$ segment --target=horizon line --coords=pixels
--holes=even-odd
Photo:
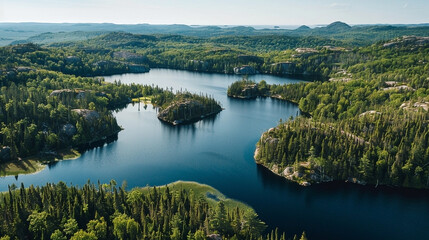
[[[58,22],[36,21],[0,21],[0,24],[41,24],[103,24],[124,25],[174,25],[197,26],[322,26],[331,24],[337,22],[341,22],[352,26],[371,25],[422,25],[429,24],[429,22],[409,23],[349,23],[339,20],[328,23],[306,24],[198,24],[176,23],[146,23],[148,22],[140,23],[127,23],[105,22]]]

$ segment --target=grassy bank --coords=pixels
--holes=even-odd
[[[192,192],[196,198],[202,197],[206,199],[211,207],[215,207],[219,201],[224,201],[225,207],[231,210],[237,207],[240,209],[245,211],[248,210],[255,211],[251,207],[239,201],[232,199],[228,198],[216,189],[208,185],[202,184],[196,182],[186,181],[176,181],[165,186],[161,186],[157,189],[165,190],[168,185],[170,192],[176,192],[181,190],[185,190],[188,192]],[[145,193],[154,187],[145,187],[140,189]]]
[[[0,176],[15,176],[21,174],[28,174],[35,173],[41,171],[46,167],[46,163],[58,161],[76,159],[81,155],[78,151],[74,149],[69,148],[67,149],[63,149],[58,151],[56,155],[40,156],[34,156],[19,160],[10,161],[5,163],[0,164]]]

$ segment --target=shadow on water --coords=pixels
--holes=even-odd
[[[222,114],[222,110],[220,113],[213,115],[207,117],[199,121],[192,123],[180,125],[177,125],[175,126],[166,122],[162,121],[160,121],[164,129],[166,129],[172,132],[176,132],[178,134],[182,132],[195,132],[196,128],[196,126],[200,124],[209,126],[213,126],[219,114]]]
[[[297,184],[290,181],[284,178],[274,174],[271,171],[264,167],[260,165],[256,165],[256,169],[258,178],[262,183],[264,187],[264,188],[269,189],[276,191],[283,191],[287,190],[288,192],[292,192],[296,193],[301,192],[303,188]]]
[[[337,194],[341,194],[345,195],[352,191],[356,192],[358,196],[373,195],[382,195],[383,197],[392,198],[403,197],[411,199],[418,199],[418,201],[428,201],[429,205],[429,189],[423,189],[401,188],[392,186],[380,185],[376,187],[372,185],[362,185],[338,181],[316,184],[309,187],[303,187],[280,176],[274,174],[266,168],[260,165],[257,165],[257,173],[258,179],[262,182],[264,187],[273,189],[274,190],[285,190],[286,187],[288,191],[302,191],[302,189],[309,189],[317,195],[324,195],[331,196]]]
[[[100,149],[104,148],[105,146],[109,146],[109,144],[117,141],[118,139],[118,133],[117,133],[115,134],[114,134],[105,138],[105,139],[97,141],[91,143],[83,144],[77,147],[77,150],[82,154],[88,151]],[[55,168],[60,162],[61,161],[52,161],[46,164],[47,166],[50,170]]]

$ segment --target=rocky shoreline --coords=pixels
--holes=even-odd
[[[290,181],[306,187],[315,184],[325,183],[334,181],[332,178],[328,177],[326,179],[322,180],[316,181],[311,178],[307,178],[304,174],[294,171],[293,167],[290,166],[285,168],[284,170],[279,172],[279,166],[275,164],[271,167],[268,166],[261,162],[257,161],[257,156],[259,152],[259,146],[257,146],[255,150],[254,155],[255,163],[258,165],[263,167],[267,169],[273,173],[278,176],[286,179]],[[343,182],[356,184],[364,186],[368,184],[364,181],[363,181],[356,178],[350,177]],[[385,185],[377,182],[378,183],[374,186],[376,187],[379,185]]]
[[[214,116],[220,112],[222,111],[220,110],[218,111],[212,112],[201,116],[189,119],[177,119],[173,121],[170,121],[167,119],[158,115],[157,118],[163,122],[170,124],[174,126],[181,125],[189,124],[197,122],[201,120],[209,117]]]
[[[285,177],[284,172],[287,172],[291,167],[285,167],[287,168],[283,171],[279,173],[278,169],[279,170],[277,165],[275,163],[271,168],[262,163],[257,161],[256,158],[259,152],[259,148],[257,145],[254,155],[255,163],[261,166],[262,166],[270,171],[276,175],[284,178],[290,181],[297,183],[302,186],[311,186],[311,181],[308,180],[301,177],[301,179],[296,171],[286,176]]]
[[[214,104],[208,105],[198,100],[180,100],[172,103],[163,109],[159,111],[157,116],[159,120],[175,126],[178,125],[188,124],[196,122],[208,117],[213,116],[217,114],[223,110],[218,104]]]

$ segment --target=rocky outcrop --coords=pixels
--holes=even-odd
[[[253,82],[246,82],[237,89],[231,90],[230,88],[227,93],[227,94],[229,97],[246,99],[251,99],[260,96],[260,93],[258,88],[258,84]]]
[[[318,53],[319,51],[313,48],[297,48],[294,50],[298,53],[304,54],[307,53]]]
[[[373,110],[369,110],[371,111],[367,111],[365,112],[360,114],[359,117],[362,117],[368,115],[379,115],[383,113]]]
[[[407,36],[403,36],[402,38],[398,38],[389,42],[384,44],[383,47],[388,48],[404,46],[423,46],[427,44],[429,44],[429,37],[408,36]]]
[[[273,70],[274,73],[279,74],[289,75],[294,74],[295,70],[295,63],[289,62],[279,62],[281,63],[276,63],[272,64]]]
[[[212,115],[219,113],[223,109],[219,105],[213,106],[205,106],[200,102],[196,100],[181,100],[183,101],[172,102],[169,106],[162,110],[158,114],[158,119],[171,124],[174,125],[186,124],[195,122]]]
[[[236,67],[234,69],[234,73],[240,75],[253,75],[258,73],[258,71],[256,71],[253,67],[245,65],[246,66]]]
[[[104,97],[108,98],[108,95],[104,92],[95,92],[91,90],[87,90],[75,89],[76,90],[68,89],[61,89],[57,90],[53,90],[50,94],[49,96],[52,97],[60,97],[69,95],[74,98],[78,99],[82,99],[86,98],[89,94],[93,94],[98,97]]]
[[[342,51],[346,51],[346,49],[342,47],[338,47],[332,46],[326,45],[328,46],[323,46],[324,49],[331,51],[341,52]]]
[[[59,90],[55,90],[51,92],[49,96],[52,97],[56,96],[58,97],[63,95],[67,95],[69,94],[74,95],[75,93],[76,92],[70,89],[61,89]]]
[[[255,98],[260,95],[259,94],[257,83],[252,85],[248,85],[242,89],[241,94],[238,96],[234,96],[232,97],[247,98]]]
[[[410,87],[406,85],[399,85],[401,86],[390,87],[384,88],[380,90],[388,91],[392,90],[405,91],[415,91],[415,89]]]
[[[94,121],[99,119],[100,118],[100,114],[96,111],[94,110],[84,109],[73,109],[72,112],[74,112],[83,117],[85,120],[90,121]]]
[[[419,111],[419,109],[423,109],[424,111],[428,111],[429,109],[429,102],[416,102],[414,103],[410,102],[406,102],[402,104],[401,104],[400,108],[411,111]]]
[[[113,52],[113,57],[117,59],[121,59],[127,61],[135,63],[143,63],[147,62],[147,57],[146,57],[142,55],[130,52],[124,51]]]
[[[28,67],[24,67],[20,66],[22,67],[17,67],[16,70],[18,72],[26,72],[35,71],[35,69]]]

